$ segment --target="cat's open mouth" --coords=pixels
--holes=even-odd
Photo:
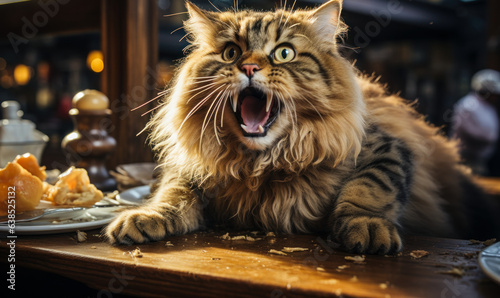
[[[266,136],[267,132],[278,116],[280,110],[280,106],[277,99],[270,94],[266,94],[255,88],[249,87],[242,90],[237,96],[232,98],[232,107],[238,121],[243,131],[243,136],[254,137],[259,137]]]

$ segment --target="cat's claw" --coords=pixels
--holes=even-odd
[[[124,211],[107,226],[104,232],[106,237],[111,244],[121,244],[130,245],[136,243],[145,243],[164,239],[168,233],[167,228],[169,224],[168,219],[162,214],[153,210],[145,208],[141,208],[137,209]]]
[[[361,217],[355,217],[341,218],[336,222],[332,233],[337,242],[342,244],[345,250],[350,252],[359,254],[364,253],[385,255],[386,254],[393,254],[399,252],[402,248],[402,241],[395,225],[386,219],[383,218],[359,216]]]

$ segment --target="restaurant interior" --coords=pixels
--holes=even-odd
[[[499,69],[498,21],[495,17],[496,2],[483,0],[454,0],[376,1],[348,0],[344,2],[343,19],[350,28],[344,43],[343,54],[363,72],[377,76],[387,85],[390,91],[416,103],[418,111],[427,116],[428,121],[449,133],[454,104],[471,90],[470,81],[475,72],[486,68]],[[33,120],[38,130],[50,137],[42,161],[49,168],[61,168],[68,165],[59,147],[63,137],[74,129],[68,113],[73,95],[84,89],[106,90],[119,75],[112,72],[122,73],[140,61],[127,61],[127,65],[123,65],[128,58],[124,55],[134,36],[125,36],[116,42],[118,28],[106,27],[106,20],[115,24],[121,21],[119,14],[127,14],[124,4],[118,8],[110,7],[109,16],[99,13],[101,1],[86,1],[82,8],[77,0],[60,5],[60,11],[47,19],[33,20],[40,6],[31,1],[4,5],[1,10],[2,18],[0,49],[0,101],[17,100],[21,105],[25,119]],[[124,110],[134,108],[164,89],[183,55],[183,50],[188,44],[181,24],[186,17],[183,1],[158,0],[145,9],[142,23],[149,36],[138,36],[146,44],[133,50],[146,57],[148,65],[147,79],[155,82],[155,86],[149,85],[146,91],[136,95],[123,91],[115,96],[123,103],[112,106],[121,117],[131,118],[130,122],[144,124],[149,115],[141,117],[146,108],[130,113]],[[152,156],[146,145],[139,154],[118,151],[108,164],[112,168],[122,163],[152,161]],[[280,5],[280,1],[240,1],[240,7],[268,10]],[[233,5],[231,0],[221,1],[192,1],[207,10],[224,9]],[[498,153],[491,160],[488,175],[499,176]],[[311,7],[323,1],[296,1],[295,8]],[[120,141],[130,141],[136,137],[120,136],[117,130],[113,136]],[[137,134],[142,128],[139,124],[130,129]],[[140,136],[134,143],[141,144],[145,137]],[[135,86],[135,82],[115,82],[128,85]],[[107,52],[112,58],[103,57],[103,49]],[[33,33],[28,29],[30,21],[34,27]],[[128,26],[135,27],[131,20],[127,19]],[[401,4],[391,11],[391,4]],[[137,34],[140,32],[121,32],[121,34]],[[23,25],[28,35],[23,37]],[[128,95],[128,106],[123,105]],[[118,63],[122,69],[111,64]]]
[[[154,178],[152,167],[156,161],[143,130],[160,99],[152,100],[166,88],[183,57],[188,43],[182,24],[187,18],[184,0],[41,0],[37,1],[0,1],[0,103],[17,101],[23,119],[31,121],[39,132],[43,143],[39,158],[39,164],[56,173],[64,172],[69,166],[82,163],[68,144],[68,138],[77,128],[76,118],[71,112],[75,95],[87,89],[102,91],[110,100],[106,136],[111,144],[104,149],[105,153],[94,158],[112,184],[101,183],[103,191],[124,190],[141,183],[128,183],[124,176],[128,165],[147,165],[139,170]],[[324,266],[312,272],[297,267],[306,256],[292,262],[268,260],[261,261],[266,270],[248,269],[253,276],[245,276],[243,267],[233,272],[230,268],[255,257],[250,254],[263,247],[247,248],[249,244],[237,245],[217,244],[217,250],[225,249],[223,257],[212,257],[211,261],[228,258],[233,260],[222,267],[203,268],[202,251],[217,252],[197,245],[223,241],[209,235],[182,237],[173,241],[175,249],[170,257],[161,256],[158,251],[166,246],[141,247],[144,258],[130,258],[129,254],[135,247],[119,248],[121,255],[115,263],[108,263],[109,252],[97,255],[106,245],[96,232],[85,251],[98,251],[90,258],[74,250],[50,253],[50,249],[59,250],[52,240],[78,242],[65,234],[28,237],[23,251],[23,236],[18,237],[18,286],[26,286],[25,279],[36,280],[42,275],[47,276],[35,284],[40,286],[50,280],[49,285],[60,287],[50,297],[117,297],[140,296],[166,297],[163,286],[154,281],[156,261],[146,261],[148,254],[171,260],[173,265],[157,275],[166,280],[172,296],[218,296],[223,290],[228,296],[313,297],[327,295],[357,297],[384,297],[412,296],[425,297],[427,293],[466,297],[492,297],[500,290],[499,286],[484,276],[476,260],[478,252],[485,244],[466,245],[468,239],[442,243],[430,238],[408,238],[407,246],[416,250],[420,247],[434,248],[429,257],[417,265],[416,258],[389,265],[383,262],[394,262],[391,258],[343,263],[336,263],[331,259],[345,255],[336,251],[329,254]],[[440,128],[443,134],[452,137],[453,115],[457,102],[471,92],[471,80],[474,74],[483,69],[500,70],[500,0],[344,0],[342,18],[349,28],[341,47],[341,54],[349,60],[363,73],[376,77],[388,90],[410,101],[428,122]],[[312,8],[327,1],[321,0],[210,0],[189,0],[201,8],[212,11],[233,9],[237,1],[238,9],[272,10],[276,7]],[[479,174],[485,187],[496,198],[500,198],[500,139]],[[288,245],[321,248],[321,256],[332,248],[315,238],[297,238],[282,239]],[[461,272],[440,275],[434,272],[449,270],[438,267],[438,258],[450,257],[447,264],[455,269],[453,256],[460,259]],[[387,273],[380,280],[377,271],[391,270],[402,264],[413,269],[417,276],[401,274],[401,280]],[[325,267],[332,266],[332,274],[342,274],[342,270],[355,270],[345,279],[334,277],[323,283],[314,282],[315,275],[325,274]],[[65,259],[53,266],[37,262],[36,258]],[[102,272],[90,278],[87,269],[96,265]],[[181,260],[186,256],[194,264],[185,271]],[[4,237],[0,242],[2,263],[7,250]],[[84,268],[73,274],[61,274],[72,266]],[[132,271],[137,262],[146,262],[144,271]],[[112,278],[121,274],[127,280],[115,284]],[[459,244],[461,253],[471,257],[457,257]],[[306,280],[294,291],[297,280]],[[225,275],[216,270],[226,270],[226,265],[230,273]],[[127,263],[127,271],[117,265]],[[297,279],[291,283],[283,282],[293,277]],[[500,101],[495,108],[500,116]],[[179,249],[185,240],[186,250]],[[421,290],[428,284],[429,293]],[[341,287],[342,291],[327,292]],[[37,249],[35,243],[40,243],[42,249]],[[363,285],[363,274],[368,277]],[[2,168],[7,160],[2,159]]]

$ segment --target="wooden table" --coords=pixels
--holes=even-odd
[[[35,278],[40,279],[43,289],[35,289],[39,295],[43,293],[56,297],[57,290],[73,290],[58,283],[57,275],[61,275],[82,283],[93,289],[93,295],[84,294],[75,286],[72,297],[118,297],[123,294],[145,297],[248,297],[252,296],[280,298],[289,297],[323,297],[327,296],[364,297],[499,297],[500,286],[487,278],[478,267],[477,253],[484,248],[484,244],[473,244],[467,240],[415,237],[405,237],[405,251],[399,256],[367,256],[363,262],[353,262],[344,258],[353,255],[340,251],[324,237],[305,235],[266,237],[249,233],[230,233],[231,238],[239,234],[263,239],[254,241],[250,238],[239,240],[226,240],[222,238],[223,232],[205,232],[170,238],[168,244],[164,241],[142,245],[112,247],[99,238],[99,231],[88,231],[88,240],[78,244],[75,233],[40,236],[18,236],[15,249],[16,269],[18,273],[27,268],[36,270]],[[9,248],[4,237],[0,245],[0,261],[5,275]],[[272,249],[280,251],[285,247],[308,248],[302,252],[291,252],[281,255],[268,253]],[[431,254],[421,258],[414,258],[409,255],[414,250],[426,250]],[[17,287],[30,287],[30,281],[16,280]],[[140,255],[133,256],[132,250],[140,248]],[[464,275],[452,275],[453,270]]]

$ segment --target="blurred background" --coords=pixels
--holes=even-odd
[[[82,89],[99,89],[110,97],[114,125],[110,133],[117,139],[118,149],[109,162],[111,167],[124,163],[149,161],[153,159],[143,135],[136,137],[147,121],[149,114],[142,115],[154,108],[154,101],[134,112],[129,111],[152,98],[165,87],[183,55],[183,50],[187,45],[181,22],[186,19],[184,0],[42,0],[38,1],[0,1],[0,101],[15,100],[20,102],[25,118],[34,122],[39,130],[50,137],[41,162],[49,168],[64,168],[68,161],[61,151],[61,139],[73,129],[73,124],[68,115],[72,97]],[[389,90],[417,103],[417,109],[427,116],[427,120],[449,133],[454,104],[470,91],[471,76],[477,71],[486,68],[500,70],[500,1],[494,0],[344,0],[343,19],[350,28],[342,50],[344,56],[353,61],[361,71],[379,76],[381,82],[388,83]],[[237,7],[266,10],[284,6],[285,0],[240,0]],[[191,0],[206,10],[226,10],[233,7],[233,0]],[[498,144],[496,153],[489,162],[488,176],[500,176]],[[314,7],[326,1],[317,0],[297,0],[294,8]],[[285,3],[289,8],[294,1]]]

